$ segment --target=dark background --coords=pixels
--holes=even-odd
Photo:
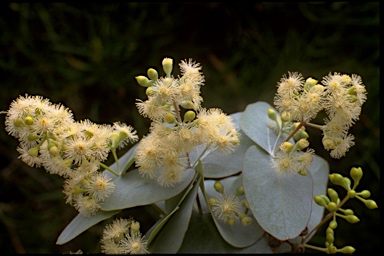
[[[203,107],[219,107],[229,114],[244,110],[247,104],[262,100],[272,104],[277,82],[289,71],[298,71],[305,77],[311,76],[319,81],[330,72],[336,72],[361,75],[368,92],[368,99],[363,108],[360,120],[350,130],[355,137],[355,145],[342,160],[332,160],[321,145],[321,132],[309,129],[311,147],[330,163],[331,171],[349,176],[350,167],[361,166],[365,174],[357,190],[369,189],[379,206],[380,181],[379,146],[380,133],[379,122],[379,2],[291,3],[265,2],[252,4],[194,3],[170,4],[166,3],[70,4],[58,3],[54,4],[0,3],[0,111],[6,111],[10,103],[20,95],[41,95],[48,98],[54,103],[62,103],[73,111],[76,120],[89,119],[97,123],[124,122],[133,126],[141,137],[148,132],[149,120],[140,116],[134,104],[136,99],[145,99],[144,89],[137,85],[134,76],[146,74],[148,67],[156,68],[162,76],[161,62],[164,57],[173,57],[177,76],[179,60],[191,58],[202,65],[207,84],[202,89]],[[7,135],[2,125],[0,132],[0,250],[4,253],[66,253],[80,249],[87,253],[100,252],[99,240],[104,223],[97,225],[67,244],[59,246],[55,244],[58,235],[77,213],[71,206],[65,204],[62,188],[63,178],[46,173],[44,169],[30,168],[18,159],[17,140]],[[370,254],[380,248],[379,228],[379,209],[369,210],[359,200],[350,200],[345,207],[352,208],[361,221],[353,225],[340,219],[335,244],[339,247],[352,244],[359,253]],[[144,232],[152,223],[141,215],[142,208],[135,208],[123,213],[140,219]],[[323,229],[312,239],[312,244],[323,246],[325,233]],[[346,194],[335,186],[341,198]],[[6,115],[0,115],[2,124]],[[321,116],[316,120],[322,122]]]

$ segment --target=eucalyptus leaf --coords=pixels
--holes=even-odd
[[[250,246],[245,248],[236,248],[230,245],[223,239],[218,231],[210,214],[206,214],[200,215],[197,211],[193,211],[192,214],[188,229],[181,247],[178,253],[190,253],[195,254],[199,253],[204,254],[216,254],[220,253],[224,254],[231,253],[247,253],[262,254],[273,253],[265,237],[261,237],[257,242]]]
[[[252,140],[267,152],[271,155],[274,155],[274,151],[284,140],[287,136],[285,133],[280,136],[271,129],[269,127],[268,123],[275,123],[268,116],[267,112],[270,108],[274,109],[272,106],[265,102],[260,101],[255,103],[248,105],[245,110],[242,114],[240,118],[240,126],[243,132]],[[279,118],[279,115],[276,111],[276,113]]]
[[[264,231],[259,225],[252,214],[247,215],[252,218],[252,223],[248,226],[244,227],[241,223],[240,220],[236,220],[235,224],[231,226],[231,225],[220,220],[212,213],[213,219],[216,226],[219,232],[225,241],[234,247],[238,248],[242,248],[247,247],[253,244],[263,235]],[[242,181],[241,176],[233,176],[220,180],[224,187],[224,193],[231,195],[236,195],[236,191],[238,187],[242,185]],[[207,198],[215,198],[220,195],[214,188],[214,180],[205,180],[205,189]],[[239,196],[238,199],[240,201],[245,198],[243,196]]]
[[[77,215],[66,227],[61,233],[58,238],[56,244],[61,245],[66,243],[70,241],[79,235],[86,230],[95,225],[101,221],[107,219],[116,214],[120,212],[120,210],[110,211],[106,211],[98,210],[95,215],[94,215],[88,218],[80,214]]]
[[[294,238],[304,230],[308,223],[311,213],[312,205],[313,183],[312,176],[309,171],[306,176],[302,176],[296,173],[288,174],[282,174],[273,169],[271,165],[271,156],[259,147],[255,145],[250,147],[246,152],[243,164],[243,183],[245,194],[249,204],[250,208],[261,227],[266,231],[278,239],[283,240]]]
[[[195,169],[186,169],[184,173],[184,177],[183,181],[173,187],[164,187],[158,184],[157,179],[148,179],[144,177],[136,169],[126,173],[123,175],[114,179],[115,188],[113,192],[101,206],[101,209],[107,211],[119,209],[124,209],[144,205],[151,204],[155,202],[168,199],[178,194],[188,186],[192,180],[195,174]]]
[[[164,226],[151,242],[148,247],[148,250],[152,253],[166,253],[170,254],[177,253],[183,241],[185,234],[187,231],[191,216],[194,203],[195,203],[198,187],[199,189],[200,178],[193,186],[193,187],[188,193],[184,200],[181,203],[178,210],[174,213]]]

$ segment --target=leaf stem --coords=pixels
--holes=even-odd
[[[115,171],[108,166],[102,163],[100,163],[100,166],[109,171],[113,174],[117,176],[120,176],[120,174]]]

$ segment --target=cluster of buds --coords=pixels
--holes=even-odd
[[[225,152],[230,152],[239,144],[238,133],[235,129],[231,118],[223,113],[220,109],[206,109],[201,107],[202,98],[200,94],[200,89],[205,80],[199,63],[195,63],[191,59],[187,61],[181,61],[180,65],[181,76],[176,78],[172,76],[173,62],[171,58],[164,58],[162,64],[166,77],[160,77],[155,69],[149,68],[147,72],[148,77],[144,76],[137,76],[136,79],[139,85],[146,87],[147,101],[139,100],[136,104],[140,114],[152,120],[149,134],[141,140],[138,146],[135,161],[140,173],[147,178],[157,178],[158,183],[163,186],[173,186],[183,180],[185,170],[190,167],[194,167],[194,163],[190,163],[189,153],[199,145],[206,145],[205,149],[219,148]]]
[[[216,180],[214,184],[214,189],[219,193],[220,193],[217,197],[208,199],[208,204],[211,206],[213,214],[220,220],[232,226],[234,225],[237,219],[239,219],[243,226],[249,226],[252,222],[252,218],[247,214],[249,207],[247,200],[245,199],[240,200],[239,197],[244,195],[244,190],[243,186],[238,187],[237,192],[236,190],[236,195],[229,194],[224,192],[224,186],[220,181]]]
[[[113,223],[105,226],[101,240],[101,249],[103,253],[108,254],[148,254],[147,246],[147,242],[142,236],[140,232],[140,223],[136,221],[131,218],[127,219],[120,218],[113,221]]]
[[[348,130],[359,117],[362,105],[367,99],[365,87],[363,84],[360,76],[353,74],[352,76],[336,73],[323,77],[322,84],[319,84],[318,81],[310,77],[304,81],[302,75],[296,72],[291,74],[290,71],[288,77],[284,76],[278,84],[277,92],[275,96],[274,103],[283,119],[295,122],[299,122],[299,127],[306,125],[321,129],[323,132],[323,145],[326,150],[330,150],[331,157],[336,158],[342,158],[353,144],[354,135],[348,134]],[[328,116],[325,120],[324,125],[316,125],[309,122],[316,117],[316,115],[324,109]]]
[[[76,122],[70,110],[59,104],[54,104],[40,96],[27,96],[21,96],[12,102],[9,109],[6,113],[5,128],[8,133],[18,139],[20,143],[17,149],[20,154],[21,160],[32,167],[44,167],[49,173],[59,175],[65,178],[64,192],[68,203],[72,205],[85,216],[93,215],[100,207],[100,203],[114,191],[114,185],[108,176],[98,171],[108,156],[110,151],[115,152],[116,148],[120,148],[138,139],[132,127],[119,123],[111,125],[99,125],[87,120]]]
[[[356,250],[352,247],[348,246],[338,249],[334,244],[335,237],[334,236],[334,230],[338,227],[337,217],[340,217],[353,224],[359,222],[359,218],[354,213],[352,209],[344,209],[340,207],[350,198],[356,198],[363,202],[368,209],[374,209],[378,207],[375,201],[367,198],[370,198],[370,193],[367,189],[360,192],[356,192],[356,188],[363,175],[362,169],[353,167],[350,171],[350,174],[354,182],[353,186],[351,188],[351,181],[348,177],[344,177],[338,173],[330,174],[329,177],[330,181],[334,184],[343,187],[347,192],[347,196],[341,201],[337,192],[333,188],[328,188],[327,193],[329,195],[319,195],[314,197],[314,201],[319,205],[326,208],[331,213],[327,216],[332,219],[329,224],[326,230],[326,234],[325,251],[329,253],[335,253],[339,252],[351,254]]]

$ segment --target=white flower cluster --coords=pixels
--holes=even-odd
[[[76,122],[70,110],[59,104],[54,104],[40,96],[27,96],[21,96],[12,102],[9,109],[6,113],[5,128],[8,133],[18,139],[20,143],[17,149],[20,154],[21,160],[33,167],[44,167],[50,174],[58,174],[66,179],[63,191],[67,198],[67,203],[72,205],[85,216],[93,215],[100,207],[100,202],[110,195],[114,189],[114,185],[108,176],[99,172],[100,164],[107,159],[109,152],[125,146],[129,142],[137,141],[138,137],[133,129],[125,124],[117,123],[110,125],[99,125],[87,120]]]
[[[148,70],[148,78],[144,76],[137,76],[136,78],[139,84],[147,88],[146,92],[148,97],[147,101],[138,101],[137,106],[140,114],[152,120],[150,134],[142,139],[138,147],[135,160],[141,174],[149,178],[156,178],[161,186],[171,186],[182,181],[185,169],[192,166],[188,155],[196,146],[205,144],[207,148],[217,147],[226,152],[231,152],[239,143],[238,134],[233,125],[231,118],[223,113],[220,109],[206,109],[201,107],[202,98],[200,94],[200,89],[204,82],[204,77],[201,72],[201,65],[190,60],[180,62],[181,77],[176,78],[171,76],[173,61],[169,58],[165,58],[162,62],[166,77],[158,78],[158,73],[152,68]]]

